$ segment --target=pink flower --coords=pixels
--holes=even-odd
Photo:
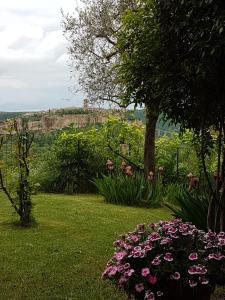
[[[165,238],[163,238],[160,243],[161,245],[165,245],[171,243],[172,241],[172,239],[167,237]]]
[[[221,239],[225,239],[225,232],[220,231],[222,232],[218,233],[217,237],[220,239],[221,237]]]
[[[135,286],[135,290],[139,293],[141,293],[144,289],[144,284],[142,283],[137,284]]]
[[[139,246],[135,246],[137,247],[134,247],[133,251],[135,252],[139,252],[143,249]]]
[[[133,242],[138,242],[139,241],[139,237],[136,235],[131,235],[130,238]]]
[[[124,271],[124,276],[127,277],[131,277],[134,273],[135,272],[134,269],[131,269],[129,270],[125,272]]]
[[[209,254],[208,257],[209,260],[214,259],[218,261],[223,260],[221,259],[225,258],[225,256],[220,253],[211,253],[213,254]]]
[[[189,260],[194,261],[192,260],[197,260],[198,258],[198,254],[195,252],[191,253],[189,256]]]
[[[178,229],[174,227],[171,227],[168,229],[168,233],[173,234],[175,234],[178,230]]]
[[[157,257],[153,259],[151,263],[151,264],[155,266],[160,265],[161,261],[161,259]]]
[[[117,252],[115,255],[115,259],[118,261],[122,260],[126,255],[126,252]]]
[[[108,274],[109,277],[113,277],[117,272],[117,267],[112,267]]]
[[[144,232],[145,228],[145,224],[140,224],[138,225],[137,226],[137,230],[140,232]]]
[[[161,291],[157,291],[157,296],[159,297],[163,296],[163,292]]]
[[[160,239],[161,238],[159,233],[155,232],[153,232],[149,237],[150,241],[156,241]]]
[[[195,266],[191,266],[188,270],[188,272],[190,275],[201,274],[206,274],[207,272],[207,270],[204,266],[200,265],[193,265]]]
[[[199,280],[202,285],[207,285],[209,282],[209,280],[204,277],[199,277]]]
[[[155,298],[154,293],[150,293],[148,297],[144,298],[147,300],[155,300]]]
[[[218,244],[218,246],[225,246],[225,239],[224,238],[220,238]]]
[[[127,264],[124,264],[123,268],[124,266],[124,269],[129,269],[130,268],[130,264],[129,263],[125,263]]]
[[[148,245],[147,244],[144,248],[145,252],[148,252],[152,250],[154,248],[152,246]]]
[[[157,281],[157,277],[155,276],[151,276],[151,274],[148,278],[148,282],[153,285],[155,285]]]
[[[153,292],[150,291],[152,290],[148,290],[147,292],[146,290],[145,297],[144,299],[149,300],[155,300],[155,296]]]
[[[117,267],[118,272],[120,272],[120,273],[124,271],[124,266],[121,265]]]
[[[148,225],[148,226],[154,230],[155,229],[159,226],[158,225],[157,223],[152,223]]]
[[[141,251],[137,252],[134,252],[133,257],[136,258],[137,258],[141,256]]]
[[[121,285],[128,281],[128,279],[124,277],[121,277],[119,280],[119,285]]]
[[[173,258],[171,253],[166,253],[164,256],[164,260],[168,261],[169,262],[173,261]]]
[[[179,272],[176,272],[170,276],[172,278],[170,279],[179,280],[180,278],[181,277]]]
[[[141,272],[141,274],[143,277],[147,277],[150,273],[150,272],[149,268],[143,268]]]
[[[196,287],[197,286],[197,282],[193,280],[189,280],[189,286],[192,287]]]

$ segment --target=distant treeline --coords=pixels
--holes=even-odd
[[[0,121],[4,121],[8,119],[12,119],[17,117],[23,114],[23,112],[0,112]]]
[[[179,127],[177,124],[177,126],[172,124],[168,121],[166,121],[163,119],[163,115],[161,115],[157,123],[156,127],[158,130],[167,131],[179,131]],[[145,114],[145,109],[140,109],[138,110],[133,111],[131,110],[127,111],[126,116],[128,120],[138,120],[143,122],[144,123],[145,123],[146,113]]]

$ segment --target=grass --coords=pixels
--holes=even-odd
[[[4,195],[0,192],[0,299],[8,300],[12,299],[21,300],[32,299],[45,300],[62,299],[95,300],[107,299],[114,300],[127,299],[106,282],[102,281],[100,277],[106,263],[113,253],[112,243],[120,234],[133,229],[139,223],[156,221],[170,218],[169,211],[165,209],[149,209],[118,206],[104,203],[101,197],[94,195],[84,195],[72,196],[45,194],[34,196],[34,214],[38,222],[38,226],[30,229],[23,229],[12,225],[12,221],[16,219],[13,210]]]

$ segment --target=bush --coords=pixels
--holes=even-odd
[[[106,202],[116,204],[120,204],[134,206],[148,206],[146,207],[160,206],[162,199],[164,190],[158,179],[154,185],[150,183],[146,180],[142,174],[138,173],[131,177],[126,176],[122,173],[112,175],[101,175],[103,177],[94,179],[93,181],[98,190],[99,194],[103,196]]]

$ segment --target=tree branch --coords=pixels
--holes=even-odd
[[[4,184],[3,176],[2,171],[0,168],[0,184],[2,189],[8,198],[14,208],[19,215],[21,215],[19,210],[10,194],[8,190]]]
[[[119,151],[114,150],[110,144],[108,144],[108,147],[113,153],[127,161],[127,162],[138,170],[142,172],[145,170],[139,167],[139,166],[134,163],[129,159],[118,152]]]

